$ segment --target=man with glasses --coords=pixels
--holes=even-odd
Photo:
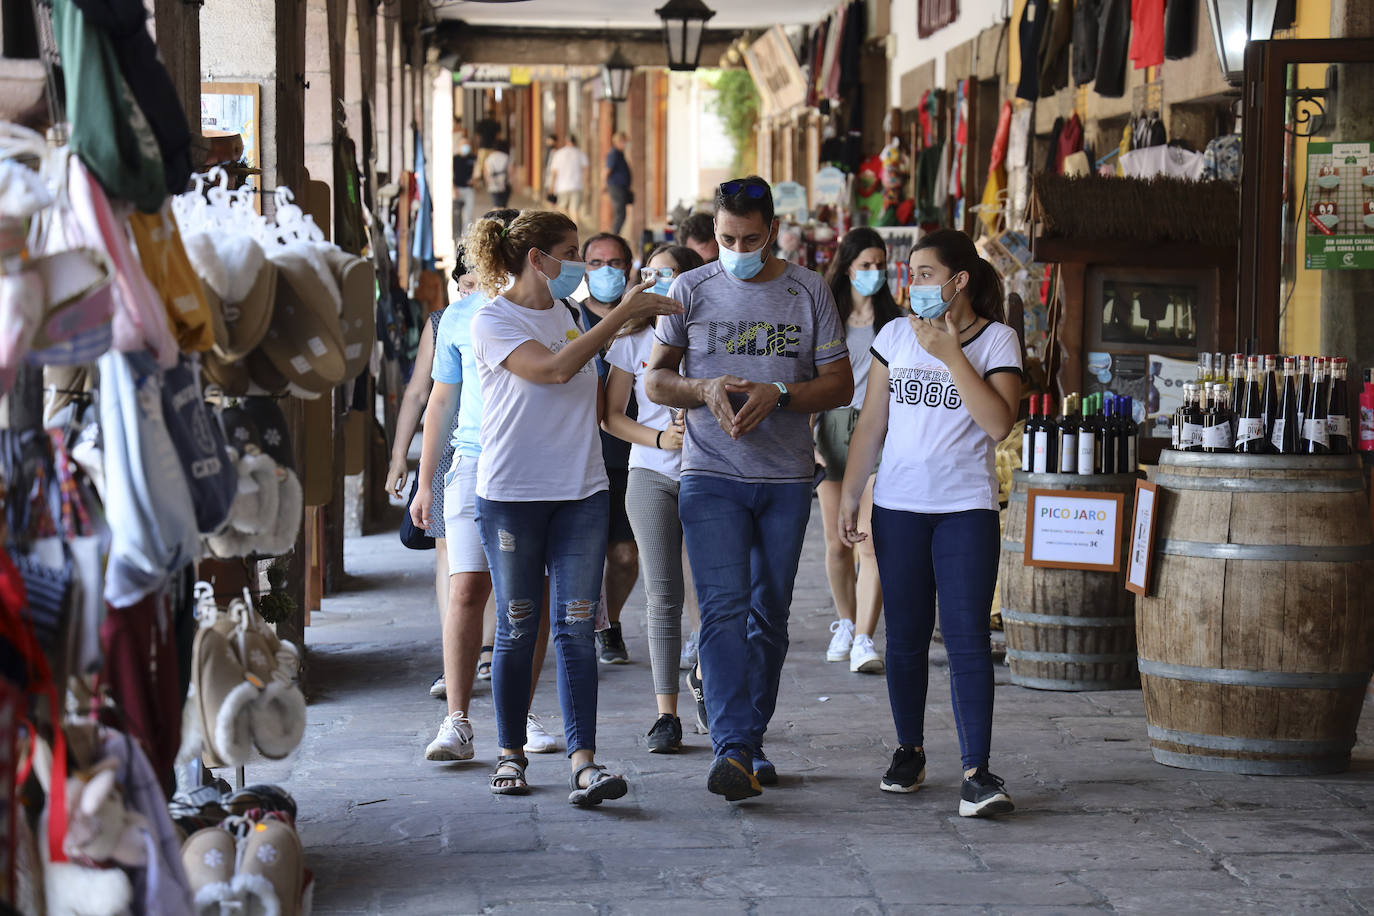
[[[629,660],[620,625],[621,612],[638,577],[638,551],[625,506],[629,467],[630,443],[601,431],[602,449],[610,485],[610,522],[604,579],[604,590],[611,627],[598,633],[598,659],[603,664],[626,664]],[[591,237],[583,244],[582,257],[586,264],[588,297],[581,302],[582,320],[587,330],[595,325],[617,305],[628,283],[633,257],[629,244],[618,235],[603,233]],[[602,353],[597,356],[597,372],[604,385],[609,369]],[[633,420],[637,415],[637,406],[632,392],[626,414]]]
[[[708,775],[707,790],[733,801],[761,794],[760,785],[776,783],[776,770],[763,753],[762,739],[774,710],[788,640],[787,627],[791,597],[811,505],[814,464],[809,414],[849,404],[854,389],[843,325],[828,287],[820,275],[771,255],[779,227],[769,185],[759,177],[724,182],[716,190],[714,227],[720,259],[677,277],[669,292],[686,311],[660,319],[645,389],[657,403],[687,409],[679,505],[685,540],[701,606],[700,660],[715,759]]]

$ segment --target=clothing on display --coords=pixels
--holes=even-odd
[[[1051,96],[1069,85],[1070,55],[1070,42],[1073,34],[1074,20],[1074,0],[1050,0],[1046,13],[1049,17],[1042,34],[1042,41],[1038,54],[1039,75],[1038,80],[1038,95],[1043,98]]]
[[[1170,60],[1180,60],[1189,57],[1195,53],[1197,46],[1197,0],[1168,0],[1165,12],[1164,39],[1164,56]]]
[[[1205,162],[1203,154],[1170,145],[1157,145],[1127,152],[1121,156],[1123,170],[1126,177],[1149,178],[1162,175],[1196,181],[1203,178]]]
[[[1019,25],[1019,43],[1021,63],[1017,97],[1033,102],[1039,97],[1040,51],[1049,17],[1050,0],[1027,0]]]
[[[1094,90],[1100,97],[1119,98],[1125,94],[1128,53],[1131,34],[1131,0],[1102,0],[1099,16],[1097,65]]]
[[[1085,85],[1095,80],[1098,58],[1098,45],[1099,19],[1103,0],[1076,0],[1073,12],[1072,47],[1072,77],[1075,85]]]
[[[1165,0],[1131,0],[1131,11],[1132,27],[1129,54],[1135,69],[1143,69],[1164,64],[1164,43]]]
[[[1213,138],[1208,144],[1203,153],[1203,165],[1201,177],[1205,180],[1222,180],[1235,184],[1239,184],[1241,173],[1243,144],[1240,133],[1232,133]]]

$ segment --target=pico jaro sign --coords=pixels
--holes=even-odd
[[[1030,566],[1105,571],[1118,571],[1121,561],[1121,519],[1124,497],[1122,493],[1064,490],[1030,489],[1027,495],[1028,502],[1025,541],[1024,564]]]

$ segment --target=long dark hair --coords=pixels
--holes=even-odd
[[[830,288],[842,322],[847,322],[853,310],[852,288],[849,271],[853,263],[866,249],[877,248],[886,251],[886,244],[881,235],[871,228],[862,227],[853,229],[844,236],[825,276],[826,281]],[[874,312],[874,333],[890,320],[900,317],[902,313],[893,296],[887,283],[883,283],[872,297]]]
[[[926,235],[917,241],[913,250],[933,250],[939,262],[954,274],[966,271],[969,275],[968,292],[974,312],[987,320],[1005,323],[1005,295],[1001,277],[992,265],[980,256],[971,238],[963,232],[955,229],[943,228]]]

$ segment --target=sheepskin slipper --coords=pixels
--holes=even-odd
[[[253,824],[242,844],[242,854],[233,885],[245,891],[246,913],[250,916],[300,916],[303,889],[305,881],[303,848],[294,829],[282,821],[269,818]]]
[[[44,879],[47,916],[118,916],[127,912],[133,901],[133,889],[127,874],[120,868],[90,868],[70,862],[45,862]]]
[[[300,690],[293,682],[274,680],[267,684],[249,707],[253,742],[261,753],[269,759],[282,759],[294,751],[299,745],[304,733],[306,722],[306,702]]]
[[[231,525],[243,534],[260,535],[269,530],[276,524],[280,498],[280,485],[276,476],[276,463],[266,454],[249,449],[239,460],[238,466],[240,477],[246,472],[257,489],[257,503],[251,516],[231,516]]]
[[[259,552],[267,556],[274,556],[286,553],[292,549],[301,526],[304,504],[304,495],[298,476],[291,470],[278,466],[276,473],[278,484],[278,496],[276,516],[269,528],[261,537],[258,547]]]
[[[221,903],[233,904],[239,899],[231,884],[236,864],[236,841],[233,835],[220,827],[207,827],[196,832],[186,839],[181,848],[182,865],[194,896],[196,916],[221,916]]]
[[[261,692],[261,682],[254,684],[248,677],[229,640],[218,626],[202,627],[197,631],[193,645],[193,687],[197,701],[200,729],[205,746],[206,762],[209,766],[241,765],[251,757],[253,749],[252,724],[252,705]]]

